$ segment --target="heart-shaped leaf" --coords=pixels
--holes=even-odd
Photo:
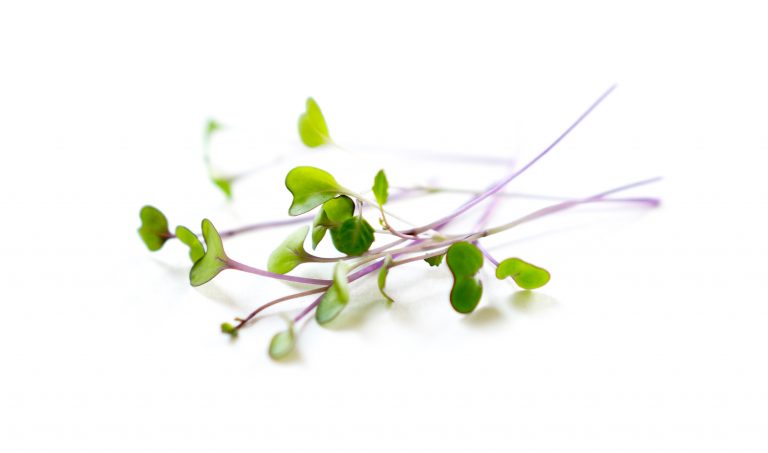
[[[349,300],[349,290],[347,277],[348,267],[343,261],[338,261],[334,269],[333,283],[323,296],[316,310],[315,316],[318,323],[324,325],[330,322],[337,317],[346,306]]]
[[[375,177],[374,182],[372,189],[376,199],[379,205],[382,206],[387,202],[388,196],[388,181],[385,174],[383,169],[377,173]]]
[[[391,263],[392,263],[392,259],[391,255],[387,255],[379,271],[378,276],[377,282],[379,291],[389,304],[393,303],[394,301],[385,291],[386,281]]]
[[[289,322],[289,327],[284,331],[275,334],[271,340],[269,347],[269,356],[275,360],[279,360],[285,357],[293,351],[295,344],[295,338],[293,322]]]
[[[146,205],[140,209],[140,218],[142,223],[138,231],[141,238],[150,251],[156,251],[162,248],[164,244],[171,236],[168,226],[168,221],[164,214],[156,208],[152,206]]]
[[[550,279],[550,274],[547,270],[524,261],[518,258],[508,258],[499,263],[496,270],[496,278],[503,279],[511,276],[518,286],[524,289],[537,289],[547,284]]]
[[[287,175],[285,181],[286,186],[293,196],[293,201],[288,213],[292,216],[300,215],[307,212],[342,193],[347,192],[336,181],[334,177],[329,173],[325,171],[314,167],[304,166],[292,168]]]
[[[205,253],[203,245],[195,234],[187,228],[183,226],[177,226],[175,233],[176,237],[183,243],[189,247],[189,257],[193,263],[202,258]]]
[[[324,237],[328,228],[336,228],[347,219],[351,217],[354,213],[355,205],[353,200],[343,195],[325,202],[313,221],[312,232],[312,247],[314,250]]]
[[[318,105],[314,99],[310,97],[306,102],[306,111],[299,116],[298,126],[299,134],[303,143],[310,148],[317,147],[326,144],[332,143],[324,117]]]
[[[482,295],[482,283],[473,276],[480,270],[483,264],[483,256],[481,251],[475,246],[468,242],[457,242],[450,246],[446,254],[446,262],[454,278],[454,282],[450,295],[450,301],[452,306],[457,312],[465,314],[470,313],[475,309],[479,302]]]
[[[189,274],[191,286],[199,286],[211,280],[222,271],[228,268],[228,258],[224,250],[220,236],[210,220],[204,219],[202,222],[202,232],[206,247],[206,251],[202,258],[195,262]]]
[[[352,217],[343,222],[339,228],[331,229],[331,237],[334,245],[337,250],[349,256],[358,256],[369,250],[370,246],[374,241],[374,230],[366,220],[360,217]]]
[[[285,274],[289,272],[297,266],[303,263],[308,255],[303,247],[309,230],[309,226],[303,226],[293,232],[273,251],[269,257],[267,267],[268,271],[280,274]]]

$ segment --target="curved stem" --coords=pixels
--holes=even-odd
[[[322,287],[282,297],[271,301],[262,305],[250,313],[247,317],[240,319],[238,325],[234,327],[237,331],[262,311],[272,306],[282,302],[326,291],[328,287]]]
[[[252,267],[228,258],[225,262],[229,268],[244,272],[266,277],[281,280],[315,285],[326,286],[331,284],[332,280],[310,278],[287,275],[279,274]]]

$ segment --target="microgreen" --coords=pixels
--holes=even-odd
[[[323,296],[317,308],[316,315],[316,319],[319,324],[324,325],[330,322],[337,317],[346,306],[349,300],[349,284],[347,278],[348,266],[342,261],[338,261],[334,269],[333,283]]]
[[[303,166],[293,168],[288,174],[285,179],[285,184],[287,188],[293,196],[293,201],[289,209],[289,215],[294,216],[308,212],[316,207],[337,196],[346,192],[344,188],[338,184],[334,177],[329,173],[325,171],[314,167]]]
[[[377,285],[380,292],[382,296],[386,299],[389,304],[393,303],[394,301],[385,291],[386,282],[392,261],[391,255],[387,255],[384,260],[382,265],[379,271],[377,279]]]
[[[156,251],[162,248],[164,244],[171,236],[168,226],[168,221],[164,214],[156,208],[152,206],[146,205],[140,211],[140,218],[142,223],[138,231],[140,236],[150,251]]]
[[[382,169],[377,172],[374,179],[374,183],[372,189],[379,206],[383,206],[387,201],[389,195],[388,190],[389,186],[384,170]]]
[[[225,322],[220,325],[220,329],[222,333],[229,335],[235,339],[238,335],[238,331],[232,324],[228,323]]]
[[[270,357],[275,360],[279,360],[284,358],[293,351],[295,344],[294,323],[289,321],[289,325],[287,329],[276,334],[271,339],[268,351]]]
[[[273,272],[279,274],[285,274],[304,262],[308,255],[304,248],[304,245],[309,229],[307,225],[296,230],[287,237],[272,253],[269,257],[267,268],[269,272]]]
[[[190,271],[189,278],[192,286],[199,286],[211,280],[222,271],[228,268],[228,258],[224,251],[221,237],[213,225],[207,218],[202,221],[202,232],[206,247],[205,254],[199,259],[195,263]]]
[[[557,202],[491,228],[487,224],[494,213],[500,217],[500,196],[520,196],[503,191],[506,186],[553,149],[561,141],[612,91],[611,87],[550,145],[517,170],[513,170],[483,191],[469,190],[469,200],[430,222],[399,231],[392,228],[387,219],[394,218],[408,225],[413,224],[384,209],[385,204],[410,193],[432,194],[452,190],[447,188],[401,189],[391,196],[387,177],[383,168],[375,175],[372,188],[375,203],[344,187],[327,171],[307,166],[295,167],[286,174],[285,186],[294,197],[288,212],[291,218],[253,224],[219,232],[208,219],[202,220],[202,243],[194,232],[183,226],[176,226],[174,235],[170,232],[167,218],[153,206],[145,206],[141,209],[139,235],[149,250],[158,251],[168,239],[176,238],[189,247],[189,258],[193,263],[189,275],[190,285],[203,285],[227,268],[263,277],[307,285],[311,287],[264,303],[245,316],[236,318],[237,324],[223,323],[219,329],[233,338],[263,311],[287,301],[312,296],[316,298],[290,320],[287,329],[274,335],[268,347],[269,356],[276,360],[287,357],[295,348],[297,323],[312,313],[318,324],[325,325],[337,318],[350,301],[350,284],[377,271],[377,288],[389,305],[394,301],[386,291],[391,268],[423,260],[431,267],[439,267],[444,260],[453,277],[448,301],[456,312],[469,315],[476,309],[483,295],[484,286],[478,274],[486,260],[496,267],[496,279],[512,278],[523,290],[537,289],[548,283],[550,275],[547,270],[517,258],[509,258],[500,262],[481,244],[485,237],[502,233],[522,224],[588,203],[607,201],[618,201],[656,207],[660,201],[652,198],[609,198],[612,194],[656,181],[652,179],[626,185],[583,198],[533,197],[541,201],[553,199]],[[228,258],[222,240],[242,233],[293,224],[304,224],[286,237],[269,255],[266,271]],[[299,120],[299,135],[308,148],[332,143],[324,117],[317,103],[310,98]],[[211,180],[230,198],[234,178],[222,176],[213,171],[208,154],[208,146],[212,135],[222,127],[211,119],[205,129],[205,156]],[[469,215],[469,211],[488,198],[493,200],[488,204],[472,230],[459,234],[445,232],[448,225]],[[288,274],[304,262],[335,263],[330,279],[312,278]],[[325,257],[312,255],[305,250],[305,243],[310,231],[314,250],[329,231],[334,248],[344,256]],[[374,230],[369,223],[371,213],[364,210],[365,206],[377,208],[382,230]],[[316,214],[301,215],[319,207]],[[381,237],[393,239],[378,245]],[[420,272],[430,272],[429,268],[423,266]]]
[[[204,256],[205,252],[203,245],[195,234],[187,228],[183,226],[177,226],[175,233],[176,237],[183,243],[189,247],[189,256],[192,262],[194,263]]]
[[[305,145],[311,148],[317,147],[326,144],[332,143],[325,119],[318,105],[314,99],[310,97],[306,101],[306,111],[300,115],[298,122],[298,127],[300,138]]]
[[[547,284],[550,279],[550,274],[547,270],[524,261],[518,258],[508,258],[499,263],[496,270],[496,277],[501,280],[511,276],[518,286],[524,289],[537,289]]]
[[[482,282],[478,280],[474,277],[483,265],[483,256],[481,251],[469,242],[457,242],[450,246],[446,254],[446,262],[454,278],[454,283],[450,295],[450,300],[451,304],[456,311],[460,313],[470,313],[476,308],[482,295]]]
[[[331,237],[334,245],[337,250],[350,256],[358,256],[368,251],[374,240],[374,230],[366,220],[360,217],[351,217],[343,222],[340,227],[331,230]]]

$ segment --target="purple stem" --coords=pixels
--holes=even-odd
[[[225,262],[229,268],[266,277],[287,281],[324,286],[332,284],[332,280],[310,278],[287,275],[279,274],[252,267],[228,258]]]
[[[417,234],[443,225],[447,222],[459,216],[479,203],[489,197],[497,193],[506,185],[528,169],[548,153],[568,135],[615,89],[616,85],[613,85],[605,92],[562,133],[546,148],[519,170],[512,173],[494,185],[489,189],[466,203],[449,215],[424,226],[401,232],[404,234]]]

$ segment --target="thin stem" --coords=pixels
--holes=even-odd
[[[482,246],[479,241],[472,242],[493,265],[498,267],[499,263],[489,252],[489,251]]]
[[[272,306],[282,302],[326,291],[328,287],[322,287],[282,297],[271,301],[262,305],[254,310],[246,317],[239,320],[239,324],[234,327],[237,331],[262,311]]]
[[[224,261],[229,268],[244,272],[280,280],[309,284],[314,285],[326,286],[331,284],[332,280],[310,278],[287,275],[279,274],[256,268],[249,266],[228,258]]]
[[[568,135],[617,87],[614,85],[605,92],[562,133],[547,147],[524,166],[501,180],[486,191],[462,206],[449,215],[432,222],[428,224],[402,233],[406,234],[415,234],[430,230],[443,224],[459,216],[482,201],[500,191],[503,187],[523,173],[547,154]]]

